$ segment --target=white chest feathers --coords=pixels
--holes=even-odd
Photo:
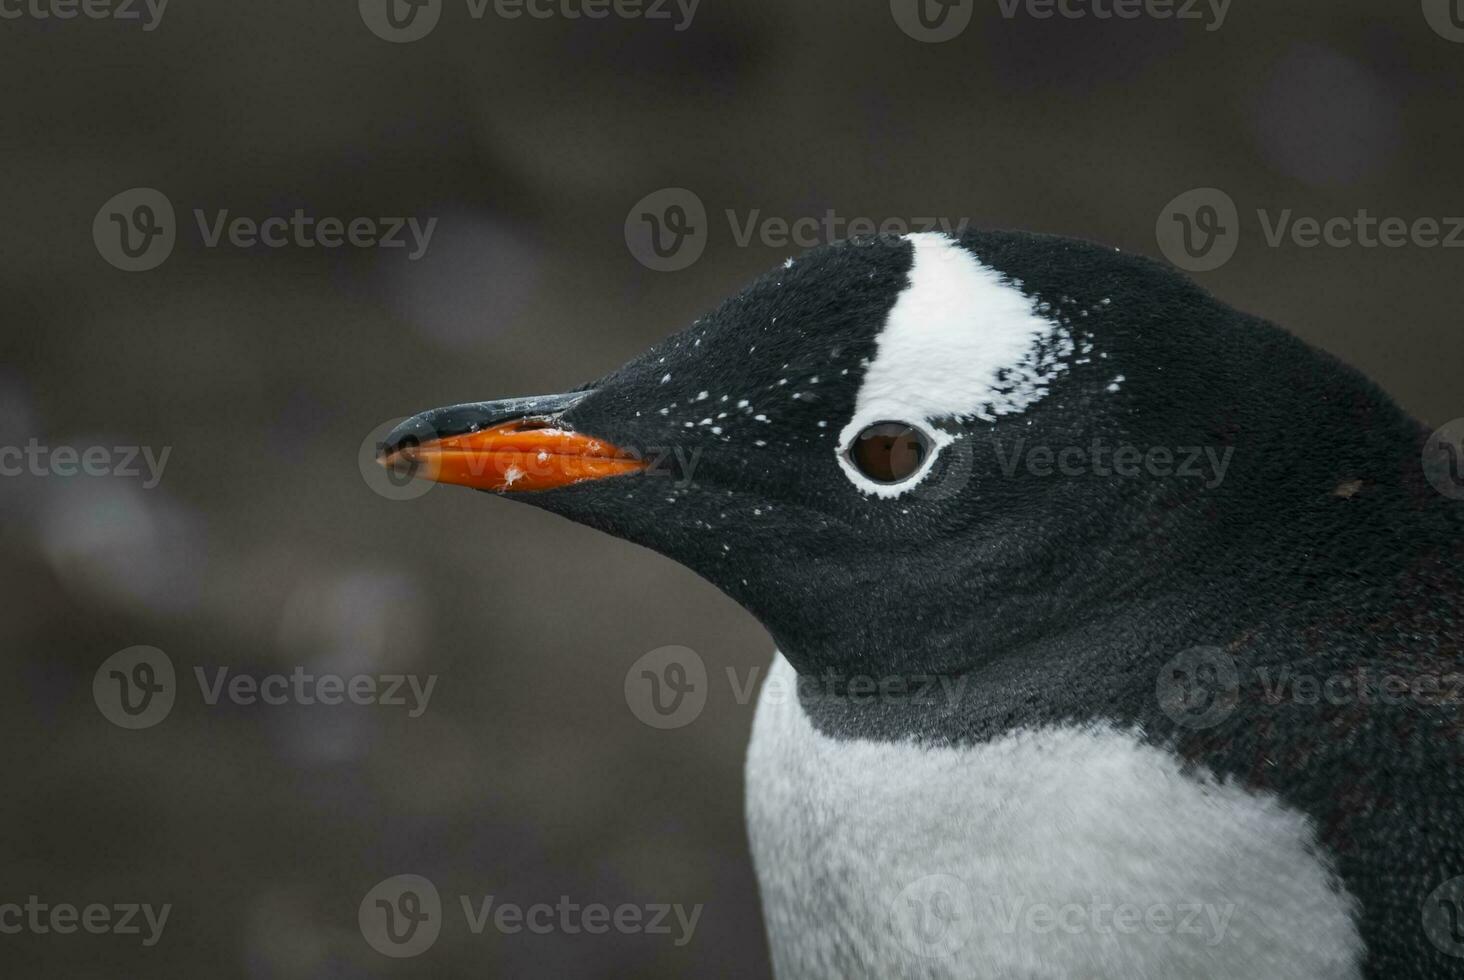
[[[747,762],[749,831],[776,973],[783,980],[862,977],[1067,978],[1131,980],[1347,978],[1360,976],[1362,946],[1354,921],[1355,906],[1317,852],[1310,820],[1271,797],[1182,771],[1178,758],[1111,727],[1028,729],[986,744],[955,748],[829,739],[815,731],[797,700],[792,667],[778,654],[761,695]]]

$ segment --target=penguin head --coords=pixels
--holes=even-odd
[[[860,238],[819,247],[771,271],[703,317],[612,373],[567,394],[457,405],[415,416],[390,435],[383,461],[431,478],[498,492],[661,552],[705,577],[758,617],[801,673],[954,674],[1077,620],[1102,602],[1202,566],[1212,545],[1260,535],[1256,490],[1286,467],[1285,451],[1231,460],[1238,430],[1264,439],[1295,425],[1290,398],[1250,398],[1254,385],[1288,386],[1275,364],[1313,353],[1274,328],[1236,314],[1164,266],[1098,245],[1024,233],[969,232],[959,240],[933,234]],[[1289,380],[1291,390],[1308,387],[1302,370]]]

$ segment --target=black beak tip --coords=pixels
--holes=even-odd
[[[403,452],[442,437],[437,430],[430,417],[435,413],[428,412],[404,420],[393,428],[380,443],[377,450],[377,461],[385,465],[393,457]]]
[[[392,457],[404,451],[438,440],[469,434],[511,420],[528,416],[556,416],[572,407],[589,394],[586,389],[565,394],[504,399],[497,401],[469,403],[430,410],[404,420],[389,432],[378,449],[377,460],[384,464]]]

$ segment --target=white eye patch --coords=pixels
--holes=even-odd
[[[949,237],[935,232],[905,235],[914,250],[908,285],[899,295],[876,341],[876,354],[866,370],[851,419],[840,432],[836,453],[844,473],[864,493],[885,498],[899,497],[921,482],[943,449],[957,438],[935,426],[938,419],[987,419],[1022,411],[1046,395],[1050,381],[1067,368],[1064,358],[1072,352],[1072,337],[1037,312],[1035,302]],[[847,452],[860,433],[875,422],[901,422],[920,429],[931,439],[931,449],[914,475],[898,483],[879,483],[865,477],[848,461]],[[1056,338],[1056,357],[1037,358],[1039,343]]]

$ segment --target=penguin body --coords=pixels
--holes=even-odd
[[[1015,232],[866,238],[819,248],[767,275],[699,321],[605,378],[527,414],[522,402],[480,403],[422,415],[402,427],[388,455],[441,471],[465,445],[516,471],[549,459],[531,485],[470,475],[453,481],[499,491],[660,551],[700,573],[760,618],[781,651],[761,696],[748,761],[748,820],[775,966],[780,976],[1434,978],[1464,975],[1460,673],[1464,602],[1464,506],[1430,485],[1425,431],[1360,374],[1267,323],[1232,310],[1164,266],[1088,243]],[[661,480],[629,450],[667,446],[697,467]]]
[[[1182,760],[1134,734],[1101,724],[1017,730],[990,740],[955,746],[828,736],[816,730],[800,704],[777,693],[796,684],[793,669],[779,655],[758,708],[747,764],[747,821],[777,976],[818,978],[903,976],[939,978],[1126,977],[1214,980],[1265,977],[1358,977],[1361,948],[1353,901],[1315,848],[1315,829],[1303,813],[1233,783],[1187,774]]]

